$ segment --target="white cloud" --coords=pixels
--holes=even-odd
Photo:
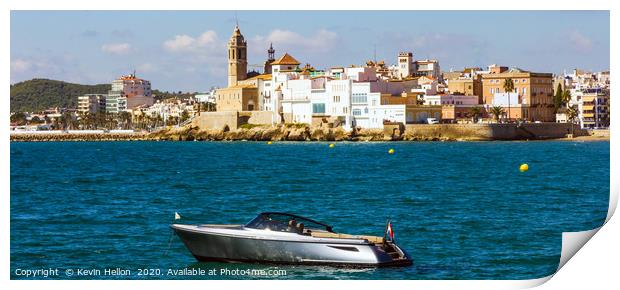
[[[33,66],[32,62],[27,60],[21,59],[13,59],[15,60],[11,60],[10,64],[11,72],[15,73],[19,73],[26,72]]]
[[[592,40],[587,37],[579,32],[580,31],[574,31],[569,34],[569,39],[574,48],[578,51],[585,52],[589,52],[593,48],[593,44]]]
[[[324,29],[319,30],[312,35],[307,35],[305,36],[293,31],[281,29],[272,30],[267,36],[256,36],[254,39],[258,49],[263,50],[272,42],[275,46],[287,49],[295,49],[303,51],[318,52],[326,52],[335,46],[335,43],[338,39],[338,33]]]
[[[10,73],[11,82],[21,81],[28,79],[42,77],[58,79],[63,74],[65,69],[72,69],[66,64],[67,58],[53,56],[48,58],[32,57],[20,57],[11,59],[10,64]]]
[[[206,50],[213,50],[217,49],[222,48],[223,43],[219,40],[217,35],[215,31],[209,30],[196,37],[195,38],[185,34],[180,35],[176,35],[173,39],[166,40],[163,44],[164,49],[170,52],[198,52]]]
[[[139,65],[138,65],[136,69],[141,72],[150,72],[155,71],[156,67],[157,66],[151,63],[144,63]]]
[[[113,43],[109,44],[106,44],[102,45],[101,50],[105,53],[117,55],[124,55],[129,53],[132,51],[132,47],[130,44],[126,43]]]

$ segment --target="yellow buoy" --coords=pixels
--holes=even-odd
[[[329,143],[329,148],[334,148],[335,146],[332,142],[330,145]]]
[[[524,164],[526,163],[522,164],[521,164],[519,168],[520,172],[524,172],[529,170],[529,168],[528,164]]]
[[[390,154],[394,154],[395,150],[393,149],[389,149],[388,152]]]
[[[272,144],[272,141],[268,141],[267,144],[270,145]]]

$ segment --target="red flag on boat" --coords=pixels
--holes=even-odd
[[[394,241],[394,233],[392,227],[391,221],[389,221],[387,226],[386,233],[388,238],[389,236],[389,240],[391,241]]]

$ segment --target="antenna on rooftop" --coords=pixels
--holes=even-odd
[[[376,44],[374,44],[374,50],[373,55],[375,65],[377,63],[376,50]]]
[[[236,27],[239,27],[238,19],[236,10],[235,13],[235,17]]]

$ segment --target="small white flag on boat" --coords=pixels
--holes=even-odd
[[[177,212],[175,212],[174,219],[177,220],[181,219],[181,217],[179,213]]]

